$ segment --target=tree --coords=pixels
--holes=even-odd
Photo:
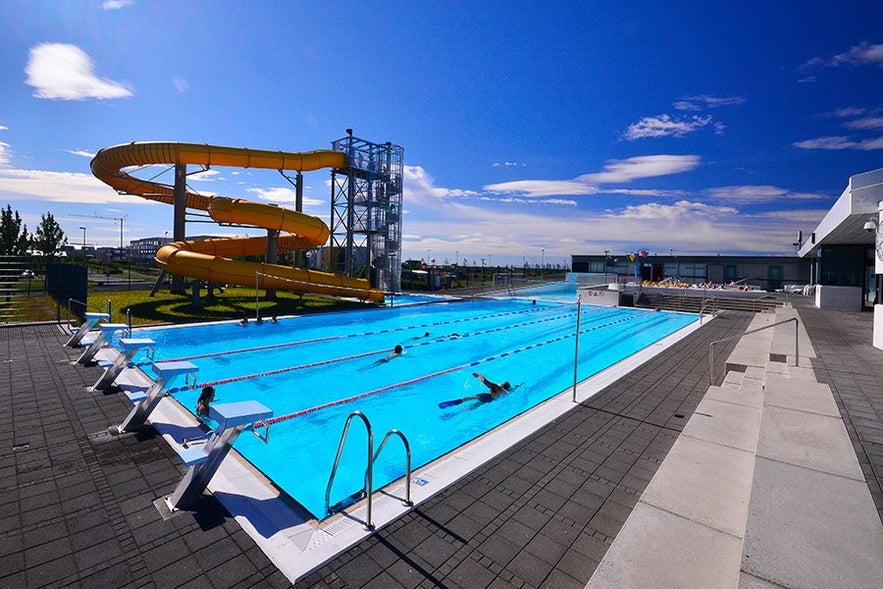
[[[51,212],[47,212],[45,216],[41,216],[41,221],[33,237],[33,245],[37,251],[41,252],[46,256],[54,256],[60,252],[63,246],[67,244],[67,238],[59,225],[55,220]]]
[[[0,210],[0,255],[23,255],[27,252],[30,241],[28,235],[27,226],[22,224],[22,221],[18,211],[13,212],[9,204],[5,210]]]

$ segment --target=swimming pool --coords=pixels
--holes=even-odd
[[[515,297],[525,297],[541,299],[548,301],[573,302],[577,301],[577,282],[569,281],[564,282],[557,282],[540,285],[521,288],[515,289]]]
[[[344,422],[351,411],[360,410],[372,423],[376,447],[384,433],[396,427],[410,441],[414,469],[434,460],[573,385],[576,304],[511,299],[463,301],[288,318],[243,326],[233,323],[135,330],[133,335],[155,339],[155,360],[187,359],[197,365],[200,385],[215,384],[218,403],[254,399],[275,411],[268,445],[251,436],[240,436],[235,447],[245,458],[319,519],[325,517],[325,492]],[[696,320],[695,315],[582,305],[579,380],[584,379]],[[364,487],[367,442],[364,427],[351,427],[329,501],[333,505]],[[393,440],[375,462],[374,489],[405,475],[405,461],[402,447]],[[478,371],[494,382],[511,381],[515,390],[490,403],[467,402],[441,410],[438,403],[488,391],[471,373]],[[194,412],[198,391],[184,388],[173,396],[189,410]],[[387,362],[378,363],[397,344],[404,346],[404,354]]]

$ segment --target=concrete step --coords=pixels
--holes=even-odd
[[[709,387],[708,391],[648,486],[587,585],[591,588],[622,587],[678,587],[733,588],[738,582],[742,557],[743,539],[748,512],[764,391],[762,369],[751,367],[744,372],[730,373],[724,379],[725,385]]]
[[[711,386],[640,499],[586,587],[722,587],[747,589],[785,587],[883,587],[883,529],[829,386],[817,382],[810,363],[815,353],[799,321],[795,330],[800,354],[794,354],[795,326],[793,322],[744,336],[727,359],[729,370],[720,386]],[[793,309],[779,309],[775,315],[758,315],[747,331],[797,316]]]
[[[828,386],[808,379],[806,373],[798,369],[794,377],[776,372],[767,373],[748,515],[746,522],[739,586],[746,589],[757,587],[879,587],[883,582],[883,529],[838,409]]]
[[[773,336],[773,329],[762,329],[775,323],[775,315],[763,314],[758,314],[753,319],[746,332],[756,331],[740,338],[730,355],[725,363],[725,372],[736,371],[744,372],[748,367],[765,368],[768,362]]]

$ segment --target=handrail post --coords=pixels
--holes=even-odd
[[[579,352],[579,339],[581,315],[581,295],[578,295],[577,306],[577,315],[575,339],[574,377],[573,382],[572,402],[576,403],[577,386],[578,376]]]
[[[712,386],[714,385],[713,371],[714,361],[714,345],[719,342],[711,342],[710,346],[709,357],[709,385]]]
[[[406,470],[405,493],[405,499],[402,505],[412,506],[410,491],[411,477],[411,450],[407,439],[402,432],[397,429],[390,429],[385,435],[374,456],[374,462],[380,454],[391,435],[395,434],[400,438],[404,446],[406,453]],[[373,494],[373,487],[371,491]]]

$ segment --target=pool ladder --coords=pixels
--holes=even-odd
[[[341,510],[363,498],[367,497],[367,517],[363,527],[367,530],[374,530],[372,520],[373,466],[375,461],[392,435],[398,436],[403,443],[406,453],[405,498],[401,504],[408,506],[413,505],[410,496],[411,472],[411,452],[409,443],[403,433],[396,429],[389,430],[384,437],[376,452],[373,451],[373,430],[367,417],[361,411],[354,411],[347,418],[343,430],[329,480],[326,490],[325,501],[326,516]],[[359,417],[365,425],[368,434],[367,445],[367,464],[364,488],[333,506],[330,505],[330,495],[333,483],[339,464],[342,452],[351,422],[354,417]]]

